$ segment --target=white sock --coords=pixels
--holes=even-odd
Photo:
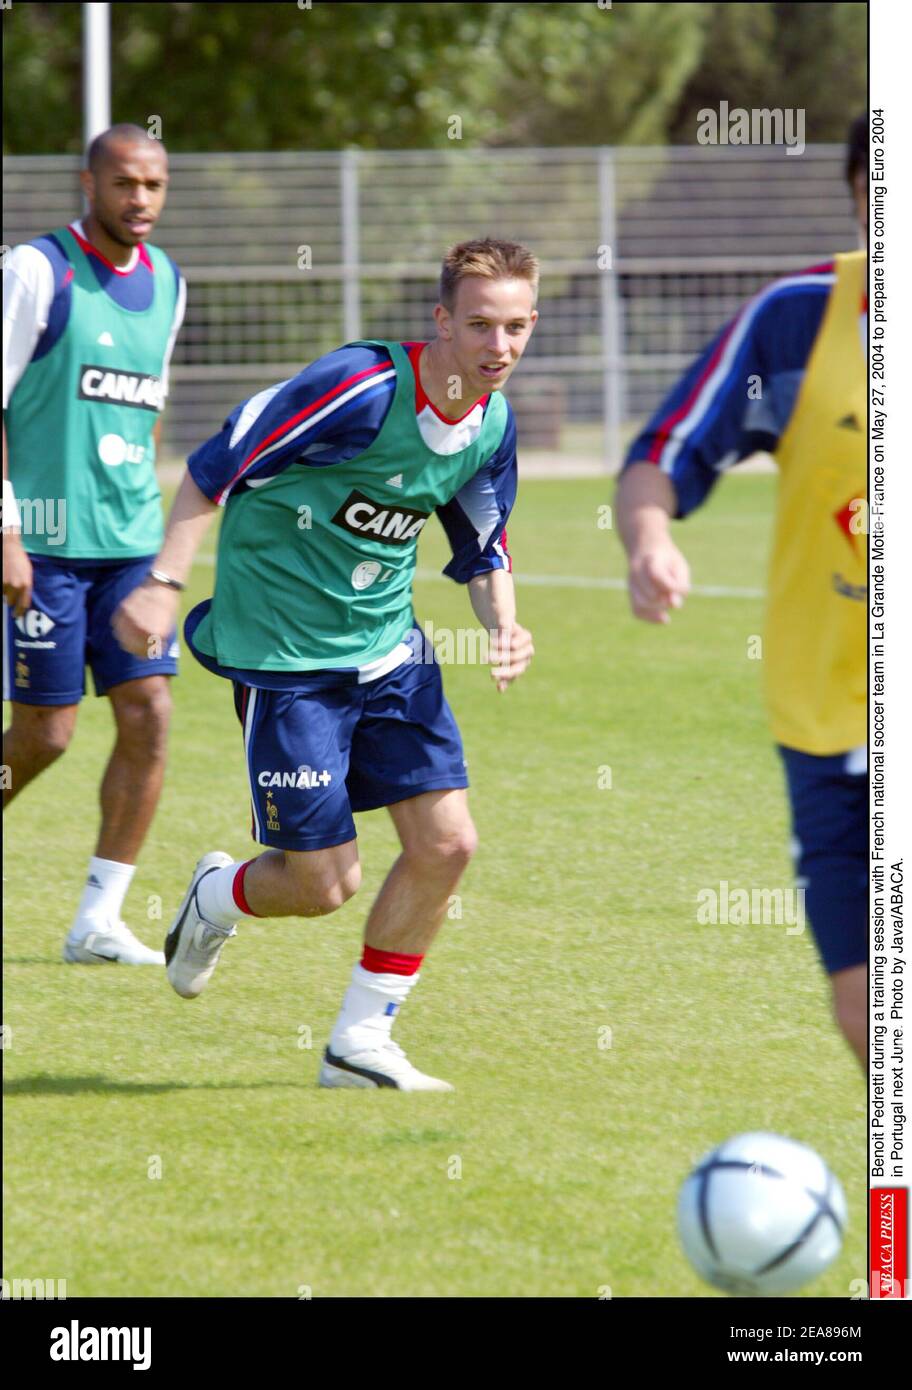
[[[399,974],[369,972],[357,963],[353,969],[350,983],[330,1039],[330,1050],[337,1056],[349,1056],[359,1051],[379,1046],[389,1039],[395,1017],[419,977],[420,972],[407,976]]]
[[[239,861],[223,868],[212,871],[205,875],[197,889],[197,900],[200,912],[207,921],[219,927],[229,928],[241,918],[253,920],[256,915],[244,913],[237,903],[234,896],[234,882],[241,865],[252,861]]]
[[[71,931],[74,940],[83,939],[90,931],[97,930],[100,922],[119,923],[121,910],[126,893],[135,872],[135,866],[111,861],[93,856],[89,862],[87,882],[82,894]]]

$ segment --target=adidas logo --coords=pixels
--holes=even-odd
[[[99,336],[96,344],[113,347],[114,345],[114,341],[111,335],[108,331],[104,331]]]
[[[857,431],[861,431],[861,426],[857,416],[854,412],[845,416],[837,422],[838,427],[850,429]]]
[[[403,477],[402,473],[400,473],[386,480],[387,485],[399,488],[403,488]]]
[[[103,885],[94,873],[89,876],[87,880],[87,885],[98,889],[102,889]]]

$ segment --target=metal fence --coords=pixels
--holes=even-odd
[[[171,155],[169,199],[155,236],[188,277],[188,308],[174,355],[164,441],[166,452],[185,454],[217,429],[234,404],[344,342],[360,337],[429,338],[440,258],[458,240],[485,234],[523,241],[542,259],[539,323],[507,393],[517,412],[522,459],[546,455],[558,465],[587,459],[613,469],[626,440],[704,343],[766,280],[858,243],[838,146],[814,146],[790,157],[781,146],[741,147],[587,148]],[[4,160],[4,244],[14,245],[76,218],[82,206],[76,157],[15,157]]]

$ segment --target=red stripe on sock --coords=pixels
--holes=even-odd
[[[425,956],[383,951],[365,944],[361,961],[362,968],[373,973],[391,973],[406,976],[414,975],[418,970]]]
[[[244,881],[247,870],[254,861],[252,860],[246,862],[239,867],[233,880],[232,887],[234,901],[242,913],[251,916],[259,916],[260,914],[255,913],[247,901],[244,889]]]

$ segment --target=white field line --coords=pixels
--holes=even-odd
[[[518,587],[573,588],[596,590],[626,591],[627,581],[618,577],[591,577],[567,575],[538,575],[519,572],[514,577]],[[749,599],[760,599],[765,597],[765,589],[704,585],[693,585],[690,591],[691,595],[699,597]],[[448,583],[452,582],[439,571],[417,568],[415,572],[415,579],[423,581],[441,580]],[[214,554],[203,554],[196,557],[195,563],[203,565],[215,565]]]

